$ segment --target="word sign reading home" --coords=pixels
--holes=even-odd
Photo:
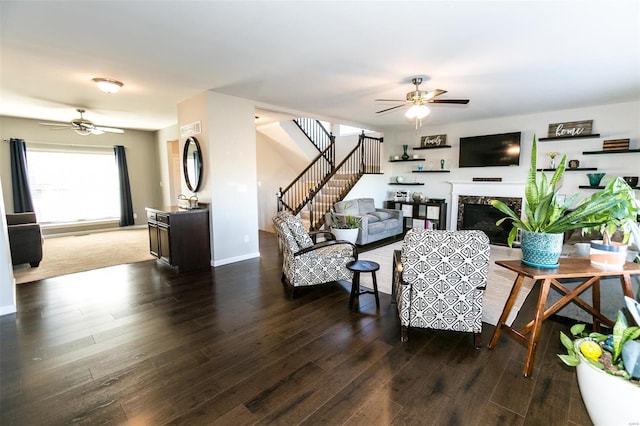
[[[579,121],[549,124],[548,137],[552,138],[565,137],[577,137],[582,136],[591,135],[592,131],[593,120],[586,120],[582,121]]]
[[[423,147],[434,146],[438,146],[445,145],[446,143],[446,134],[440,134],[442,135],[422,136],[421,139],[420,146]]]

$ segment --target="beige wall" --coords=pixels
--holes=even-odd
[[[160,180],[160,172],[155,132],[134,130],[125,130],[125,134],[115,134],[107,133],[100,135],[81,136],[70,130],[55,130],[39,125],[39,120],[34,120],[4,116],[0,116],[0,132],[2,139],[19,138],[24,139],[27,143],[32,142],[42,144],[50,143],[55,144],[113,147],[115,145],[125,145],[134,212],[138,215],[135,221],[136,225],[146,224],[145,206],[162,204],[162,196],[159,184]],[[0,175],[2,179],[2,188],[4,196],[4,205],[7,212],[13,212],[9,150],[9,144],[3,141],[0,146]]]

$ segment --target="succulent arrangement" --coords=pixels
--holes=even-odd
[[[580,353],[584,360],[593,366],[615,376],[618,376],[640,386],[640,326],[629,326],[624,315],[620,311],[611,335],[605,335],[597,332],[585,333],[585,324],[577,324],[571,327],[571,334],[578,339],[573,340],[561,331],[560,338],[562,344],[567,350],[567,354],[557,354],[565,364],[573,367],[577,366],[581,361]]]

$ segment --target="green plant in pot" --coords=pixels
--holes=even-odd
[[[330,215],[331,219],[331,232],[335,235],[336,239],[348,241],[355,244],[362,221],[362,218],[349,214],[337,216],[332,208]]]
[[[580,392],[592,422],[596,425],[621,424],[633,424],[640,419],[640,352],[640,327],[629,325],[624,315],[620,311],[611,334],[607,335],[595,332],[585,333],[585,324],[575,324],[570,330],[575,340],[560,332],[560,340],[568,353],[558,355],[565,364],[577,368],[577,376]],[[627,305],[632,309],[639,309],[630,305],[628,300]]]
[[[591,242],[591,262],[599,266],[618,266],[623,264],[626,259],[627,242],[634,241],[636,246],[640,245],[640,228],[637,221],[640,210],[634,191],[623,178],[618,177],[608,182],[603,189],[586,198],[582,203],[597,203],[601,200],[615,199],[615,203],[607,209],[596,211],[586,219],[591,223],[582,230],[596,230],[600,232],[603,240],[595,240]],[[622,232],[622,241],[618,242],[612,241],[612,237],[618,231]]]
[[[574,194],[563,201],[559,200],[558,193],[561,186],[560,182],[566,169],[567,158],[565,154],[549,180],[543,172],[537,173],[537,141],[534,134],[531,156],[531,161],[525,184],[525,202],[523,207],[524,215],[521,219],[510,207],[500,200],[491,200],[491,205],[506,215],[495,224],[499,226],[506,220],[511,220],[513,226],[508,237],[508,245],[512,246],[519,228],[522,232],[521,244],[523,256],[522,261],[528,265],[543,268],[556,268],[562,249],[564,232],[575,229],[600,226],[604,220],[593,216],[598,212],[607,210],[615,205],[619,201],[611,194],[606,194],[592,199],[588,202],[581,202],[574,209],[568,210],[579,194]]]

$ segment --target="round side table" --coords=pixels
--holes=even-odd
[[[349,308],[353,309],[354,302],[355,298],[362,294],[374,294],[377,308],[380,308],[376,276],[375,272],[379,270],[380,266],[378,263],[372,261],[362,260],[358,260],[347,263],[346,267],[353,272],[352,286],[349,304]],[[373,291],[369,290],[360,290],[360,273],[370,272],[372,274],[373,286],[374,287]]]

